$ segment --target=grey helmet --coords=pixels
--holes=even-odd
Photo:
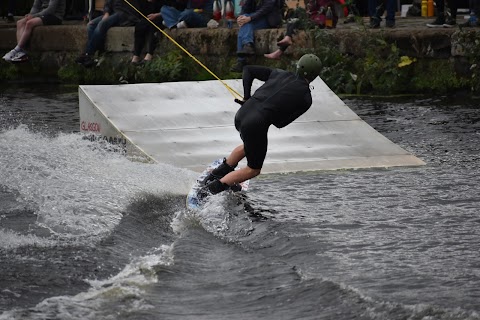
[[[319,74],[321,70],[321,62],[319,58],[315,55],[313,54],[305,54],[299,59],[297,63],[297,67],[296,71],[297,75],[301,75],[309,81],[313,81]]]

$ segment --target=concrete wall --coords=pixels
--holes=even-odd
[[[187,49],[191,54],[223,56],[227,54],[234,54],[236,50],[237,29],[217,28],[219,29],[188,29],[168,31],[166,33]],[[87,39],[86,25],[64,25],[60,26],[43,26],[35,29],[30,43],[29,50],[35,52],[54,51],[75,52],[79,53],[84,50]],[[131,52],[133,49],[134,37],[134,27],[115,27],[108,30],[106,45],[106,50],[114,52]],[[270,44],[275,44],[279,35],[285,30],[283,29],[269,29],[256,32],[257,50],[260,54],[267,51]],[[10,50],[16,45],[15,28],[0,28],[0,51],[2,52]],[[171,41],[161,34],[159,44],[157,50],[161,51],[162,49],[171,45]]]
[[[331,32],[333,36],[340,44],[343,52],[354,55],[362,54],[365,43],[362,39],[380,31],[388,40],[396,42],[398,47],[408,55],[416,57],[447,58],[452,55],[452,36],[456,31],[456,29],[403,28],[387,30],[371,30],[359,28],[337,29]],[[167,31],[170,36],[193,55],[216,57],[235,56],[236,49],[237,29],[217,28],[219,29],[187,29]],[[82,24],[51,26],[39,27],[35,29],[32,37],[29,50],[33,52],[44,52],[53,51],[60,52],[79,53],[83,51],[87,40],[86,25]],[[134,40],[133,27],[114,27],[109,30],[107,35],[106,50],[119,53],[128,53],[132,51]],[[285,32],[284,28],[262,30],[256,31],[256,51],[259,56],[276,49],[277,38]],[[15,33],[16,29],[12,27],[0,27],[0,52],[6,52],[16,45]],[[311,47],[315,39],[300,31],[295,37],[295,45],[288,49],[286,54],[293,54],[303,48]],[[157,50],[158,52],[172,45],[170,40],[162,34]]]
[[[330,41],[338,43],[342,52],[353,57],[363,57],[366,47],[374,45],[379,35],[390,42],[394,42],[400,50],[401,54],[420,59],[442,59],[448,64],[462,59],[449,59],[463,54],[462,46],[456,44],[460,32],[458,28],[448,28],[430,29],[425,26],[425,19],[402,20],[398,19],[396,28],[369,29],[362,23],[344,24],[340,21],[336,29],[326,31],[329,40],[316,41],[316,36],[323,33],[299,31],[294,38],[294,45],[287,50],[280,64],[284,67],[289,65],[290,61],[299,58],[307,49],[318,46],[318,42],[328,46]],[[58,70],[64,66],[75,65],[74,59],[85,49],[87,39],[86,24],[73,23],[67,21],[62,26],[44,26],[35,28],[28,50],[34,63],[18,65],[15,69],[9,71],[28,80],[35,76],[56,78]],[[229,29],[225,28],[209,29],[198,28],[167,31],[168,35],[216,74],[223,75],[228,74],[230,67],[236,58],[237,28]],[[134,41],[134,27],[113,27],[107,33],[106,49],[112,58],[123,65],[131,58]],[[277,49],[277,40],[284,34],[285,28],[258,30],[255,34],[256,57],[250,59],[250,63],[272,65],[271,61],[266,61],[263,54]],[[0,24],[0,54],[7,52],[16,45],[15,26]],[[156,54],[167,52],[176,47],[165,35],[160,34]],[[460,69],[468,73],[470,66],[461,64]],[[6,62],[0,60],[0,68],[7,66]]]

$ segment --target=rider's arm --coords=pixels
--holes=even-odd
[[[257,79],[266,82],[274,69],[262,66],[248,65],[243,68],[243,74],[242,79],[243,77],[244,96],[244,100],[250,99],[251,95],[251,89],[254,79]]]

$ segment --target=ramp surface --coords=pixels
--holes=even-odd
[[[94,86],[79,86],[79,93],[81,132],[92,133],[106,140],[125,144],[128,153],[143,154],[156,161],[200,172],[214,159],[228,155],[231,150],[242,142],[233,124],[235,114],[239,106],[220,81],[213,81]],[[425,165],[425,163],[390,141],[364,122],[335,95],[321,79],[317,78],[312,84],[313,105],[307,113],[285,128],[270,127],[268,153],[262,173],[271,173],[336,169]],[[243,94],[242,81],[237,79],[224,81],[239,93]],[[255,90],[262,82],[254,82]]]

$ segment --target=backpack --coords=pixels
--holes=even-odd
[[[335,27],[338,21],[338,15],[336,11],[336,6],[335,1],[329,0],[309,0],[307,6],[307,12],[310,20],[316,25],[321,28],[325,27],[326,16],[327,8],[330,7],[332,11],[333,15],[333,27]]]

